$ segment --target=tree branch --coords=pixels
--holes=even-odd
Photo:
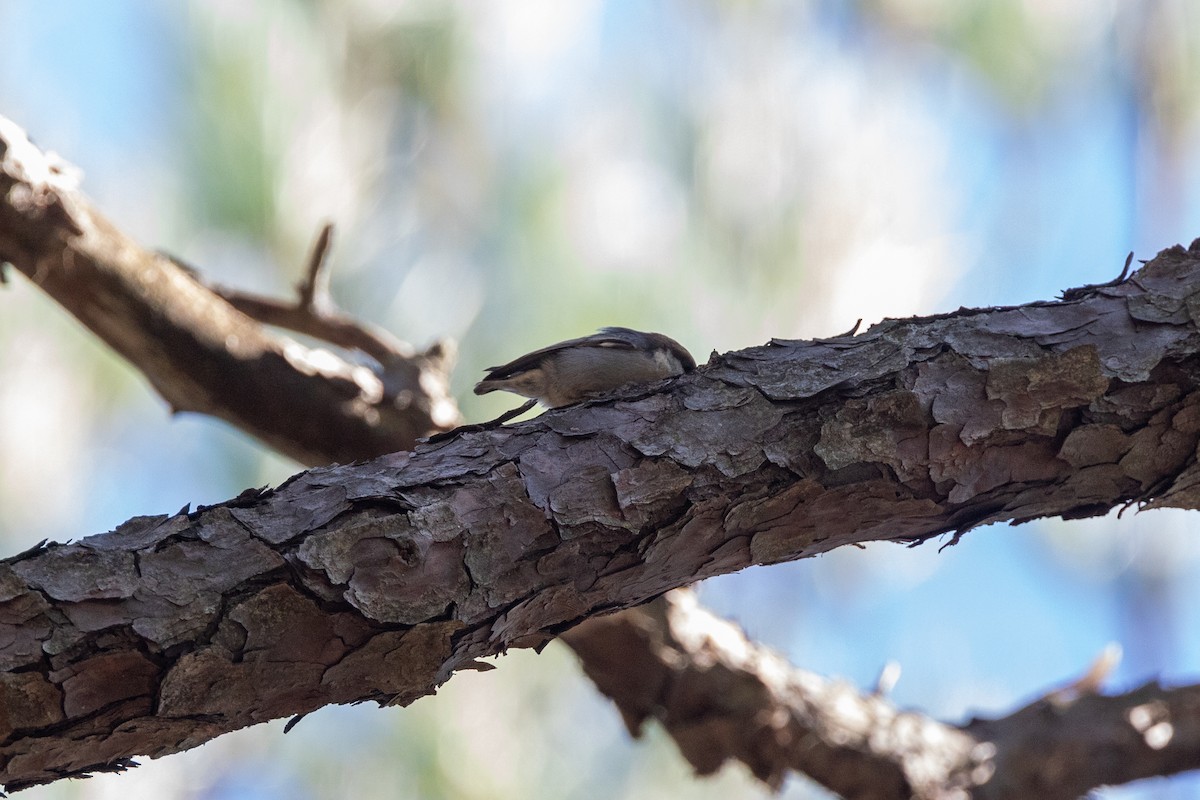
[[[141,371],[175,411],[194,411],[222,418],[304,464],[354,460],[411,446],[419,437],[456,424],[459,416],[448,391],[449,354],[439,345],[422,354],[397,353],[386,361],[386,381],[368,368],[348,362],[328,350],[310,348],[267,331],[166,258],[144,250],[95,211],[77,187],[73,170],[32,145],[18,126],[0,116],[0,260],[11,263]]]
[[[1129,282],[1076,300],[885,323],[851,341],[754,349],[726,355],[660,393],[550,411],[533,421],[355,465],[309,471],[280,488],[182,516],[136,520],[116,532],[19,558],[0,571],[7,646],[0,648],[10,691],[35,700],[9,708],[10,733],[0,751],[4,780],[11,788],[189,747],[226,730],[339,702],[372,699],[408,703],[480,656],[539,643],[600,611],[629,607],[702,577],[823,552],[842,544],[873,539],[914,542],[996,520],[1093,514],[1129,501],[1195,507],[1195,449],[1200,430],[1193,292],[1200,283],[1199,248],[1167,250]]]
[[[916,541],[996,520],[1096,514],[1123,502],[1196,507],[1196,302],[1200,249],[1166,251],[1127,283],[1091,287],[1066,301],[885,323],[854,339],[786,343],[725,355],[665,392],[558,411],[510,429],[474,434],[363,466],[306,472],[275,492],[248,496],[185,517],[138,519],[107,536],[18,557],[0,570],[0,685],[9,727],[0,744],[0,778],[10,789],[90,770],[123,768],[132,755],[174,752],[246,724],[358,699],[409,702],[482,654],[539,643],[581,618],[636,603],[706,575],[823,552],[841,544],[872,539]],[[133,315],[142,335],[155,334],[155,325],[226,328],[231,310],[186,315],[197,285],[150,260],[141,279],[97,268],[122,259],[88,241],[106,232],[55,162],[33,158],[10,130],[0,127],[0,253],[36,280],[69,284],[79,258],[88,262],[80,274],[117,312],[62,295],[85,310],[81,317],[121,344],[121,315]],[[146,342],[120,350],[151,374],[188,371],[159,363],[191,352]],[[180,392],[199,391],[222,374],[197,370]],[[306,457],[322,458],[326,442],[298,439]],[[1135,715],[1159,742],[1163,728],[1147,711]],[[145,300],[155,287],[176,297]],[[108,248],[133,247],[116,234]]]
[[[205,285],[239,311],[259,322],[310,336],[348,350],[356,350],[371,358],[379,365],[386,392],[392,397],[402,393],[406,387],[420,380],[419,371],[414,373],[415,354],[412,347],[391,335],[388,331],[353,318],[340,312],[329,293],[327,259],[333,232],[333,223],[326,223],[317,236],[302,280],[297,287],[297,298],[295,303],[263,297],[232,288],[209,284]],[[436,362],[442,375],[449,372],[454,356],[451,343],[441,340],[422,353],[422,360]],[[202,281],[199,271],[189,266],[189,270],[198,281]],[[406,449],[413,443],[397,443],[396,449]],[[322,458],[322,463],[335,459]]]
[[[617,704],[631,734],[638,736],[646,720],[658,720],[699,774],[713,773],[727,760],[740,760],[760,779],[777,790],[790,770],[803,774],[845,798],[928,799],[956,797],[1066,800],[1084,795],[1093,788],[1197,768],[1200,759],[1200,685],[1167,690],[1155,684],[1109,698],[1089,692],[1047,696],[1006,717],[953,726],[897,707],[886,698],[793,667],[778,655],[748,640],[739,628],[699,608],[690,592],[680,590],[627,613],[591,618],[560,637],[581,654],[587,675]]]

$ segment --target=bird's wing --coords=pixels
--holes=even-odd
[[[556,343],[526,354],[505,364],[487,368],[484,381],[502,379],[533,368],[537,367],[546,355],[563,349],[577,347],[608,347],[634,350],[637,346],[633,338],[638,335],[636,331],[619,327],[607,327],[601,329],[598,333]]]

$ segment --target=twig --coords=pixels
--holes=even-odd
[[[304,280],[298,284],[299,306],[306,309],[315,310],[319,313],[334,306],[329,291],[329,282],[328,271],[325,267],[327,263],[327,256],[330,251],[334,226],[332,222],[326,221],[320,230],[311,250]]]
[[[338,309],[329,291],[328,262],[334,226],[332,222],[326,222],[319,231],[309,255],[303,280],[297,284],[297,300],[293,302],[258,295],[218,285],[209,284],[210,289],[243,313],[259,322],[304,334],[345,349],[359,351],[376,361],[386,373],[394,364],[406,362],[414,357],[413,348],[383,329],[345,314]],[[444,347],[427,353],[433,358],[444,352]]]
[[[897,661],[889,660],[882,667],[877,678],[873,692],[877,696],[884,696],[889,695],[897,683],[901,675],[901,666]]]
[[[1121,273],[1114,279],[1103,283],[1091,284],[1065,290],[1060,295],[1060,299],[1064,301],[1079,300],[1099,289],[1116,287],[1126,281],[1134,256],[1134,251],[1129,251]]]
[[[1121,646],[1115,642],[1110,642],[1088,667],[1084,674],[1062,687],[1047,693],[1042,700],[1056,706],[1061,706],[1072,702],[1085,695],[1098,693],[1104,683],[1120,663],[1123,653]]]
[[[493,419],[482,423],[463,425],[448,431],[443,432],[419,439],[418,444],[433,444],[445,442],[466,433],[496,429],[500,427],[506,422],[524,413],[534,407],[537,403],[537,399],[531,399],[518,407],[505,412]]]
[[[853,326],[848,330],[832,337],[818,338],[812,340],[773,338],[770,340],[770,344],[776,346],[800,346],[813,343],[832,343],[838,340],[855,336],[863,321],[860,317]]]

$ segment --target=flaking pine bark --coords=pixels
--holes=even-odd
[[[10,789],[128,765],[135,755],[164,756],[253,723],[361,700],[403,704],[431,692],[455,672],[510,647],[536,646],[595,615],[631,607],[710,575],[814,555],[842,545],[874,540],[915,543],[993,522],[1096,515],[1120,505],[1196,507],[1197,477],[1200,248],[1166,250],[1127,281],[1073,291],[1062,300],[880,323],[862,334],[812,342],[782,341],[720,356],[670,385],[546,413],[532,422],[455,437],[356,464],[312,469],[275,489],[251,490],[228,502],[174,515],[136,518],[110,533],[21,553],[0,564],[0,782]],[[106,316],[127,302],[92,307],[71,281],[82,272],[121,296],[136,287],[105,284],[136,247],[96,214],[59,170],[33,165],[40,151],[17,148],[7,129],[0,150],[0,254],[141,367],[143,358],[178,379],[178,339],[151,340],[161,325],[186,331],[208,322],[181,313],[152,313],[128,331]],[[1005,796],[1003,751],[967,747],[971,767],[929,790],[895,784],[916,796]],[[370,431],[368,377],[334,370],[353,429]],[[1173,740],[1153,750],[1176,760],[1123,779],[1196,767],[1200,757],[1182,725]],[[312,377],[330,362],[299,357],[284,344],[271,362]],[[197,295],[187,272],[156,262],[167,276],[163,294]],[[315,439],[292,442],[292,451],[318,461],[324,455]],[[263,416],[249,413],[265,441],[287,440],[288,431],[261,429]],[[846,796],[895,796],[826,781]],[[780,774],[765,767],[754,771],[774,784]]]

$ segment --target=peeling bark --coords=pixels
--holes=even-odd
[[[608,401],[550,411],[532,422],[461,437],[361,464],[311,470],[282,485],[184,515],[134,519],[114,532],[18,556],[0,568],[0,656],[9,735],[0,743],[0,779],[10,788],[126,765],[130,756],[173,753],[244,725],[356,700],[405,703],[422,696],[475,659],[514,646],[534,646],[599,612],[635,606],[672,588],[747,566],[809,556],[866,539],[917,542],[994,521],[1097,514],[1119,504],[1196,506],[1197,370],[1200,247],[1165,251],[1125,284],[1097,288],[1068,301],[883,322],[860,336],[810,343],[780,343],[717,357],[695,374]]]

